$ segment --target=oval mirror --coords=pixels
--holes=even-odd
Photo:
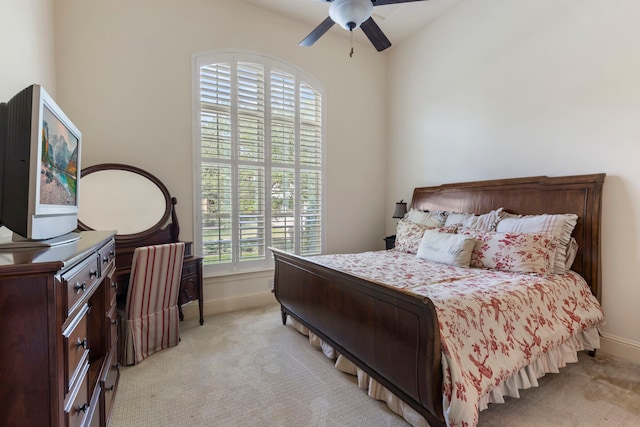
[[[158,231],[167,221],[171,214],[172,202],[169,192],[162,182],[150,173],[133,166],[121,164],[110,163],[95,165],[82,169],[79,192],[79,209],[78,218],[79,228],[85,230],[116,230],[118,239],[136,239]]]

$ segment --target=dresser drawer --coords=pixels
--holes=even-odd
[[[86,416],[84,422],[84,427],[103,427],[101,423],[101,407],[100,403],[102,398],[101,390],[100,388],[96,388],[91,399],[90,407],[87,411]]]
[[[109,324],[108,340],[109,340],[107,348],[112,349],[117,347],[118,343],[119,321],[117,313],[117,307],[114,303],[107,314],[107,320]]]
[[[89,351],[87,344],[87,337],[88,333],[87,324],[87,313],[89,310],[89,306],[85,304],[63,332],[64,350],[64,357],[66,361],[66,370],[65,374],[66,386],[66,390],[71,390],[74,384],[80,376],[83,367],[87,360]]]
[[[100,267],[103,273],[115,265],[115,242],[111,241],[98,250]]]
[[[108,296],[107,303],[108,306],[112,306],[116,304],[116,299],[118,294],[118,290],[119,284],[115,280],[116,275],[115,274],[115,268],[110,268],[106,273],[106,277],[104,278],[105,284],[108,288],[107,289]]]
[[[200,271],[201,267],[200,262],[201,258],[189,257],[184,259],[179,294],[179,304],[181,305],[200,298],[200,286],[201,282],[200,277]]]
[[[104,415],[107,422],[107,424],[110,417],[112,405],[113,403],[118,385],[120,373],[119,370],[119,365],[117,359],[117,347],[112,347],[106,367],[107,371],[102,382],[102,393],[104,401]]]
[[[186,278],[180,282],[179,299],[179,304],[181,305],[191,301],[199,299],[199,293],[198,282],[193,278]]]
[[[67,425],[70,427],[78,427],[82,426],[85,420],[87,413],[90,409],[88,379],[87,373],[89,369],[89,364],[85,361],[80,372],[80,380],[71,391],[66,400],[64,409],[67,420]]]
[[[182,272],[182,276],[183,280],[186,277],[196,275],[198,271],[198,266],[197,262],[193,262],[193,260],[189,259],[185,259],[183,265]]]
[[[67,298],[66,302],[67,312],[67,316],[71,315],[86,299],[99,279],[98,257],[95,255],[89,257],[77,266],[62,275],[63,286],[65,286]]]

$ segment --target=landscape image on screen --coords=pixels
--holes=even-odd
[[[75,206],[77,202],[77,188],[78,140],[50,110],[44,105],[43,112],[42,145],[40,187],[40,205],[56,205]]]

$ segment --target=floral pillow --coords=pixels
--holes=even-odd
[[[541,215],[530,215],[518,217],[503,218],[497,225],[496,231],[501,232],[543,233],[551,234],[559,239],[553,266],[553,272],[561,274],[567,271],[566,266],[568,259],[571,255],[571,235],[577,223],[578,216],[574,214],[543,214]]]
[[[462,233],[475,236],[476,242],[471,256],[470,267],[484,268],[521,273],[533,273],[543,275],[553,273],[555,255],[559,242],[558,238],[548,233],[512,233],[463,231]]]
[[[426,230],[436,230],[443,233],[456,233],[457,229],[457,226],[443,227],[428,227],[419,225],[405,219],[401,219],[398,223],[396,232],[395,247],[394,249],[404,252],[416,254]]]
[[[417,224],[405,219],[400,219],[397,226],[395,244],[395,249],[404,252],[416,254],[425,231],[428,227]]]

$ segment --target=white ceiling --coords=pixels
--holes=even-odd
[[[427,1],[418,1],[391,5],[375,6],[372,17],[393,44],[398,43],[415,32],[427,25],[456,4],[462,0],[431,0]],[[299,42],[328,16],[329,3],[322,0],[241,0],[254,5],[278,13],[309,25],[309,31],[299,36]],[[342,35],[348,39],[348,32],[336,24],[328,31],[333,34]],[[356,40],[362,42],[369,43],[362,31],[357,30],[354,34]]]

